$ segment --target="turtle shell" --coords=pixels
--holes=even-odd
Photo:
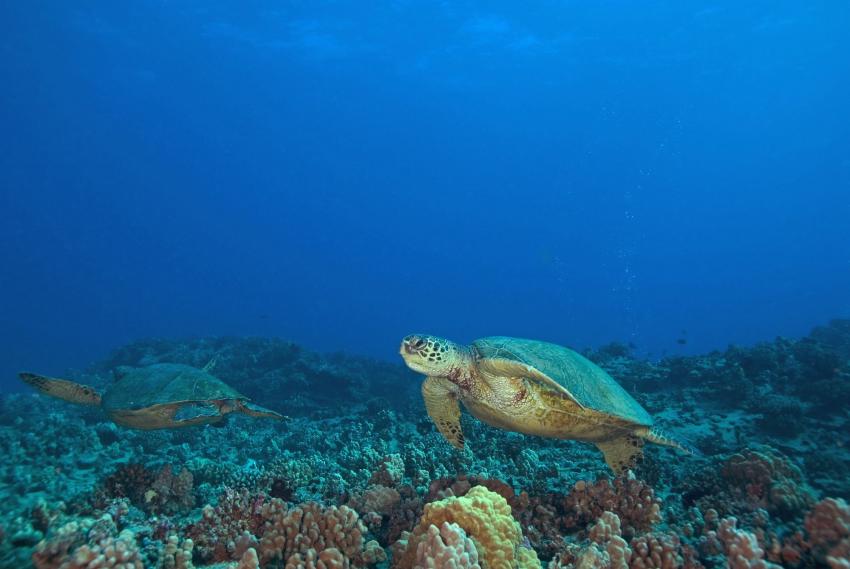
[[[102,397],[102,405],[105,411],[139,410],[162,404],[225,399],[248,399],[207,372],[187,365],[167,363],[162,363],[140,368],[120,368],[115,371],[116,380]]]
[[[588,359],[569,349],[555,344],[540,341],[507,337],[488,337],[474,341],[473,348],[481,358],[500,358],[516,361],[534,368],[566,389],[578,403],[587,408],[627,420],[639,425],[652,426],[653,420],[644,408],[636,401],[606,372]]]

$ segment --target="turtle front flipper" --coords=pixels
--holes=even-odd
[[[571,400],[582,408],[586,408],[568,389],[547,375],[532,366],[513,360],[502,358],[481,358],[477,363],[479,370],[483,373],[495,376],[526,378],[539,384],[545,388]]]
[[[699,457],[704,454],[689,442],[685,440],[672,437],[657,427],[650,427],[642,434],[645,439],[653,443],[674,448],[691,455]]]
[[[634,469],[642,458],[644,442],[643,438],[633,434],[628,434],[612,439],[595,443],[602,452],[606,462],[616,475],[624,474],[628,469]]]
[[[193,425],[197,424],[217,422],[222,416],[219,406],[208,402],[192,402],[179,405],[171,418],[175,422],[175,426]]]
[[[249,416],[257,418],[268,418],[280,420],[287,420],[291,418],[271,410],[255,404],[249,401],[241,401],[239,405],[238,410]]]
[[[44,394],[69,402],[82,405],[97,406],[101,406],[101,395],[92,387],[67,380],[49,377],[27,372],[22,372],[18,374],[22,381]]]
[[[427,412],[439,431],[451,445],[459,449],[464,449],[464,436],[462,432],[460,421],[460,409],[459,402],[452,383],[445,378],[429,377],[422,383],[422,393]]]

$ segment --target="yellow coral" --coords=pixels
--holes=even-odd
[[[427,530],[432,524],[439,527],[445,522],[454,523],[461,527],[473,541],[478,552],[480,563],[484,569],[540,569],[540,564],[534,551],[521,547],[522,539],[521,527],[512,517],[510,507],[504,497],[481,486],[475,486],[463,497],[451,497],[426,505],[422,518],[408,539],[408,544],[397,566],[406,569],[413,566],[418,544],[427,534]]]
[[[517,547],[517,565],[518,569],[541,569],[541,564],[535,550],[529,547]]]

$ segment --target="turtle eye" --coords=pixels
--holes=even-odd
[[[404,340],[404,345],[405,349],[408,353],[412,353],[421,352],[425,348],[427,343],[420,337],[413,335],[407,336]]]

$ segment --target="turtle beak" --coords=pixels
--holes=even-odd
[[[427,343],[420,337],[415,335],[409,335],[403,339],[401,346],[400,352],[403,357],[406,354],[418,354]]]

